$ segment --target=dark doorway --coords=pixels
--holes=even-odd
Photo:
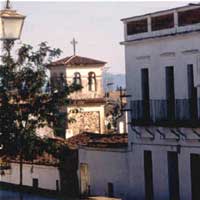
[[[59,192],[60,191],[59,186],[59,180],[56,180],[56,191]]]
[[[38,189],[38,179],[34,178],[32,180],[32,185],[34,189]]]
[[[153,180],[152,163],[152,155],[151,151],[144,151],[144,168],[145,184],[145,199],[148,200],[153,200]]]
[[[196,154],[191,154],[190,158],[191,168],[191,179],[192,195],[192,200],[199,200],[200,198],[200,155]]]
[[[89,194],[90,183],[89,178],[89,168],[87,163],[81,163],[80,166],[80,183],[81,195],[86,196]]]
[[[114,188],[113,183],[108,183],[108,197],[114,197]]]
[[[168,172],[169,188],[169,194],[170,200],[180,200],[179,187],[179,180],[178,163],[178,156],[177,152],[168,152]]]

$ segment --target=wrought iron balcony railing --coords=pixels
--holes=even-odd
[[[153,100],[147,101],[141,100],[131,101],[131,123],[134,125],[147,125],[168,126],[173,126],[200,127],[200,120],[198,116],[198,112],[200,115],[200,99],[196,102],[192,99],[176,99],[173,103],[166,100],[158,99],[160,100]]]

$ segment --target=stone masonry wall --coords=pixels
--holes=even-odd
[[[71,129],[73,131],[73,135],[79,134],[79,133],[87,131],[88,132],[100,133],[100,113],[96,111],[97,112],[81,112],[77,113],[73,116],[69,116],[75,119],[75,122],[72,122],[68,124],[68,129]]]

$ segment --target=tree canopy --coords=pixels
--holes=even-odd
[[[60,77],[57,84],[53,84],[48,81],[47,70],[46,66],[50,64],[52,60],[61,55],[61,50],[56,48],[52,48],[45,42],[40,43],[35,51],[31,45],[24,44],[16,50],[18,56],[12,57],[10,54],[10,43],[5,41],[3,50],[2,61],[0,65],[0,142],[3,146],[3,148],[0,152],[3,154],[7,154],[13,156],[20,154],[23,159],[32,159],[43,151],[42,147],[36,149],[35,146],[40,143],[41,138],[37,137],[36,132],[37,128],[48,126],[54,128],[60,119],[61,109],[62,106],[66,106],[70,104],[69,94],[81,88],[74,84],[68,86],[65,77]]]

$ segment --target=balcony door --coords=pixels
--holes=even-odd
[[[193,66],[194,65],[190,64],[187,66],[188,74],[188,97],[189,101],[190,115],[190,119],[192,120],[196,120],[197,118],[197,114],[198,116],[197,111],[197,89],[198,88],[194,87],[194,81]]]
[[[149,73],[148,68],[144,68],[142,69],[141,70],[141,82],[142,86],[141,84],[142,90],[142,100],[143,116],[143,120],[148,121],[150,118],[150,105],[149,88]]]
[[[170,120],[170,121],[175,119],[175,99],[174,82],[174,70],[173,66],[170,66],[166,67],[166,92],[167,108],[167,119]]]

